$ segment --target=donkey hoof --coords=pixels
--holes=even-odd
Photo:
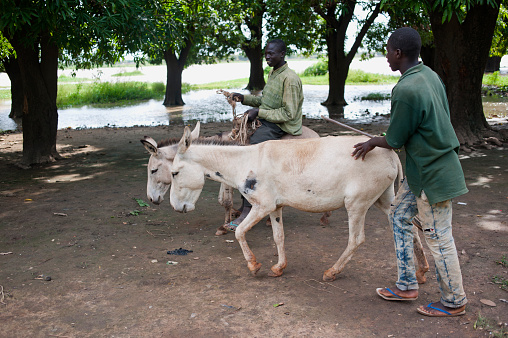
[[[323,275],[323,279],[325,282],[329,282],[334,281],[336,277],[334,276],[336,275],[328,270],[326,271],[325,271]]]
[[[226,229],[224,225],[223,225],[219,227],[216,232],[215,235],[218,236],[224,235],[228,233],[228,230]]]
[[[426,279],[425,272],[416,271],[416,276],[418,284],[424,284],[426,283]]]
[[[283,273],[283,269],[279,269],[279,268],[272,267],[269,273],[268,274],[269,277],[278,277],[282,275]]]
[[[252,275],[255,276],[260,269],[262,264],[260,263],[250,263],[249,261],[248,266],[249,270],[250,270]]]

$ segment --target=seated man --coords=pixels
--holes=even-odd
[[[249,115],[249,120],[252,121],[259,117],[261,125],[250,138],[250,144],[257,144],[269,140],[273,140],[280,139],[284,134],[300,135],[302,132],[302,115],[303,93],[301,81],[296,73],[289,68],[285,60],[286,46],[284,42],[279,39],[275,39],[268,42],[265,49],[265,58],[268,65],[273,68],[268,77],[262,96],[246,95],[238,93],[233,93],[232,98],[237,101],[256,108],[249,109],[246,113]],[[250,212],[251,206],[249,202],[242,198],[243,203],[241,208],[242,214],[230,224],[230,230],[234,231],[241,222]]]

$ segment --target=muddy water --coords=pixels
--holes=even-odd
[[[196,121],[207,122],[228,121],[232,120],[232,110],[223,95],[217,94],[215,90],[192,91],[182,96],[186,106],[168,108],[163,106],[161,101],[151,100],[140,104],[121,107],[105,108],[97,108],[85,106],[79,108],[59,109],[58,129],[69,128],[99,128],[107,126],[119,127],[167,125],[174,123],[191,123]],[[338,110],[329,110],[320,104],[327,99],[328,91],[328,86],[304,86],[304,98],[303,113],[307,118],[318,119],[322,115],[328,116],[339,119],[362,121],[369,121],[373,119],[386,119],[391,104],[388,100],[378,101],[367,101],[359,99],[370,93],[389,94],[394,85],[369,85],[367,86],[346,86],[346,100],[349,104],[345,107],[343,112]],[[0,101],[0,130],[14,130],[21,126],[21,122],[12,120],[8,116],[10,109],[10,101]],[[237,113],[242,113],[250,107],[237,104]],[[233,91],[249,93],[240,89],[232,90]]]

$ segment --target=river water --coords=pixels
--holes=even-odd
[[[233,118],[232,110],[223,95],[217,94],[215,90],[202,90],[188,92],[182,96],[186,106],[165,108],[160,101],[152,100],[138,104],[111,108],[98,108],[86,106],[77,108],[59,109],[58,129],[69,128],[87,128],[149,126],[165,125],[179,123],[229,121]],[[394,85],[382,85],[346,86],[345,98],[348,104],[343,111],[330,111],[320,104],[328,97],[328,86],[303,85],[304,95],[303,113],[307,118],[318,119],[323,115],[348,121],[363,122],[373,122],[377,119],[386,119],[389,113],[390,105],[389,100],[378,101],[362,100],[360,98],[370,93],[389,94]],[[249,73],[249,64],[244,62],[211,65],[193,66],[183,71],[183,82],[194,84],[214,82],[238,78],[247,78]],[[112,77],[112,75],[124,71],[132,71],[132,68],[123,69],[118,67],[79,71],[76,77],[94,78],[100,75],[102,81],[132,81],[165,82],[166,73],[165,66],[151,66],[140,69],[144,75],[129,77]],[[365,72],[398,75],[390,70],[384,58],[375,58],[368,61],[355,60],[350,69],[361,69]],[[20,128],[21,122],[9,118],[10,101],[0,100],[0,130],[15,130]],[[317,60],[305,60],[303,61],[289,61],[289,66],[297,72],[301,72]],[[0,74],[0,87],[11,86],[5,74]],[[249,108],[238,103],[236,113],[242,113]],[[59,75],[70,75],[70,71],[60,71]],[[243,89],[227,89],[247,94]]]

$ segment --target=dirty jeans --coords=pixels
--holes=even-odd
[[[430,205],[423,191],[420,197],[416,197],[411,191],[406,180],[404,180],[392,204],[389,219],[393,229],[398,269],[398,280],[395,285],[401,290],[407,290],[418,289],[413,254],[413,243],[412,220],[414,216],[418,214],[421,221],[425,239],[434,258],[437,278],[441,294],[441,302],[445,307],[458,308],[467,303],[466,295],[463,289],[461,272],[457,253],[452,233],[452,202],[448,200]]]

